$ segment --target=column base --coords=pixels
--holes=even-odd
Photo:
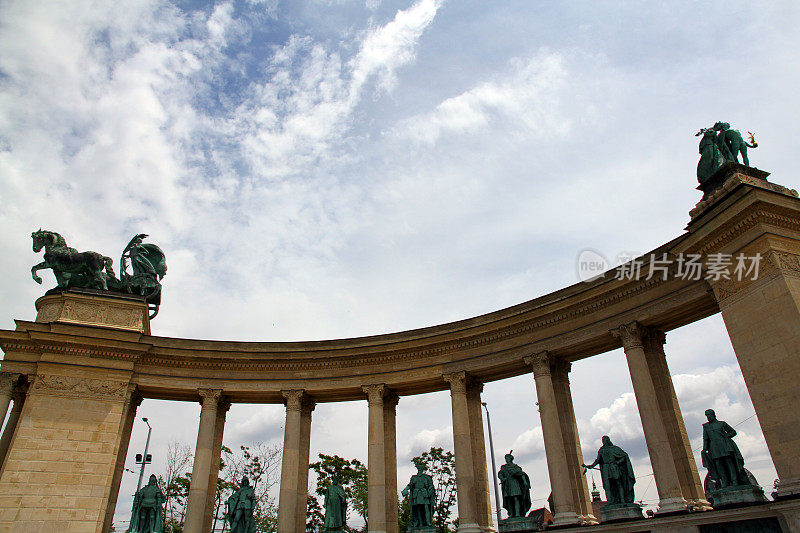
[[[582,517],[577,514],[573,512],[562,512],[554,515],[553,526],[570,525],[579,525],[582,521]]]
[[[463,524],[459,523],[457,533],[483,533],[483,529],[476,523],[465,523]]]
[[[600,522],[594,515],[590,514],[588,515],[584,515],[580,516],[582,526],[583,525],[596,525],[600,523]]]
[[[667,498],[660,500],[658,509],[656,514],[660,514],[689,511],[688,510],[689,503],[682,497],[676,497],[672,498]]]
[[[800,476],[795,478],[786,478],[778,480],[776,487],[777,491],[777,499],[787,498],[791,498],[800,496]]]
[[[690,499],[686,501],[688,502],[690,511],[699,512],[709,511],[713,509],[709,501],[705,499]]]

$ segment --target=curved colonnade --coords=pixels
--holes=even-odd
[[[305,342],[226,342],[152,337],[145,309],[138,300],[69,291],[39,298],[37,322],[18,321],[15,331],[0,331],[0,345],[5,353],[0,376],[0,412],[13,405],[0,445],[0,528],[22,523],[45,525],[68,520],[75,531],[109,531],[136,409],[142,398],[201,401],[202,405],[185,528],[188,533],[209,531],[225,417],[231,403],[285,403],[286,418],[279,506],[279,533],[304,532],[312,410],[317,402],[368,401],[369,532],[397,533],[395,409],[402,396],[445,390],[451,393],[458,499],[459,533],[475,533],[492,527],[480,397],[483,383],[533,372],[557,525],[596,524],[581,468],[582,456],[568,380],[571,363],[623,346],[626,355],[660,499],[659,513],[708,510],[664,355],[665,332],[721,311],[780,479],[779,494],[789,497],[800,494],[800,465],[796,464],[800,437],[800,416],[791,408],[800,394],[787,378],[800,371],[800,205],[794,192],[755,178],[739,166],[716,192],[705,194],[684,234],[642,257],[641,277],[621,280],[614,272],[500,311],[457,322],[405,332],[341,340]],[[652,258],[739,253],[762,257],[760,274],[756,280],[682,278],[673,260],[667,274],[648,275]],[[63,463],[76,449],[86,453],[86,461]],[[33,496],[47,500],[47,509],[29,502]]]

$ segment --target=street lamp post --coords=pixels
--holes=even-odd
[[[501,513],[500,509],[501,505],[497,483],[497,470],[495,460],[495,455],[493,445],[493,441],[490,418],[490,417],[486,401],[481,403],[485,410],[487,415],[487,422],[489,438],[492,469],[495,498],[496,507],[497,525],[499,531],[499,523],[501,519]]]
[[[137,494],[141,487],[142,483],[144,474],[145,467],[148,462],[148,450],[149,444],[152,428],[149,423],[147,418],[142,417],[142,420],[147,424],[148,428],[148,432],[145,446],[144,451],[141,462],[141,467],[137,485]]]

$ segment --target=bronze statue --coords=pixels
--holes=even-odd
[[[326,489],[325,498],[325,510],[323,528],[327,531],[341,531],[345,529],[346,525],[347,504],[346,495],[344,490],[340,483],[339,474],[333,474],[331,482]]]
[[[602,436],[603,444],[599,450],[597,457],[591,465],[581,465],[589,470],[599,464],[604,488],[608,504],[632,504],[634,500],[634,490],[635,478],[628,454],[613,444],[608,436]]]
[[[744,463],[741,453],[732,438],[736,435],[736,431],[725,422],[717,420],[714,410],[710,409],[705,412],[708,422],[703,424],[703,448],[701,452],[702,463],[709,471],[710,477],[718,482],[720,488],[736,485],[749,485],[750,483],[744,467]]]
[[[722,122],[718,122],[714,125],[713,129],[719,132],[718,137],[718,142],[720,146],[720,150],[727,161],[738,162],[738,156],[741,152],[742,158],[742,162],[745,166],[749,166],[749,160],[747,154],[747,147],[754,148],[758,146],[750,132],[750,136],[752,144],[748,144],[743,138],[740,132],[730,128],[730,124]]]
[[[31,234],[34,252],[38,253],[44,248],[44,261],[32,267],[31,272],[33,280],[41,285],[42,279],[37,274],[37,270],[52,269],[59,289],[90,289],[128,294],[136,294],[142,296],[149,306],[151,319],[157,315],[161,300],[161,280],[166,274],[167,268],[163,251],[156,245],[142,242],[147,234],[139,234],[133,237],[122,253],[120,278],[115,277],[112,258],[92,251],[80,252],[67,246],[65,239],[58,233],[40,229]],[[128,272],[128,262],[132,268],[132,273]]]
[[[230,533],[255,533],[255,523],[253,515],[256,503],[254,488],[250,486],[249,481],[247,477],[243,477],[240,486],[228,499],[226,503],[226,518],[230,525]]]
[[[425,464],[417,460],[416,465],[417,473],[411,477],[409,484],[402,491],[402,496],[409,496],[410,514],[408,527],[409,531],[431,527],[432,523],[436,494],[431,476],[425,473]]]
[[[730,128],[730,123],[718,122],[709,128],[702,128],[695,136],[702,136],[699,146],[700,160],[697,167],[697,174],[698,180],[701,184],[708,180],[720,167],[728,161],[738,163],[738,155],[741,154],[743,164],[749,167],[749,160],[747,154],[747,147],[755,148],[759,145],[755,140],[753,134],[749,131],[750,143],[746,142],[739,131]]]
[[[164,520],[163,509],[163,505],[165,501],[165,497],[157,483],[156,475],[151,475],[148,484],[143,487],[135,494],[134,498],[132,514],[128,533],[162,533]]]
[[[528,475],[517,465],[513,463],[513,456],[511,452],[505,455],[506,463],[500,469],[498,475],[502,487],[503,507],[507,510],[509,518],[513,518],[524,517],[527,513],[531,506],[530,492],[531,484]]]

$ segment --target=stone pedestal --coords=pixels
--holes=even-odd
[[[498,528],[500,533],[512,533],[534,531],[538,531],[538,523],[533,517],[517,517],[515,518],[508,518],[499,521],[499,526]]]
[[[409,533],[437,533],[438,531],[437,527],[431,526],[426,526],[428,527],[414,528],[409,528]]]
[[[88,326],[104,327],[150,334],[149,312],[147,303],[140,296],[85,289],[71,289],[62,291],[55,290],[38,299],[35,304],[37,311],[36,322],[47,323],[56,322]]]
[[[713,500],[713,507],[716,509],[728,507],[758,503],[763,503],[767,501],[762,489],[760,487],[751,485],[737,485],[719,489],[711,493],[710,496]]]
[[[644,519],[641,506],[634,503],[628,504],[607,504],[601,508],[601,521],[603,524],[614,521],[629,520],[635,520]]]

